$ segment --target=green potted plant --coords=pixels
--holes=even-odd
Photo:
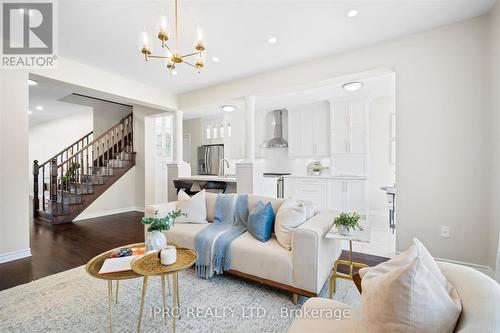
[[[178,210],[167,213],[165,217],[159,218],[157,209],[154,217],[142,217],[141,223],[148,226],[147,232],[148,232],[146,239],[146,251],[155,250],[166,248],[167,243],[166,235],[162,232],[165,231],[170,230],[173,225],[174,220],[178,217],[188,215]]]
[[[360,215],[355,212],[351,213],[342,212],[339,216],[334,219],[334,224],[337,228],[340,234],[346,236],[347,236],[351,235],[352,231],[355,231],[356,229],[363,230],[363,229],[359,224]]]

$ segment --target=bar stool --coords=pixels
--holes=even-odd
[[[191,189],[194,183],[190,181],[180,180],[173,180],[174,186],[176,189],[178,194],[181,189],[185,191],[184,192],[190,196],[192,196],[199,192],[197,191],[192,191]]]
[[[228,185],[228,183],[227,182],[217,181],[208,181],[200,183],[200,187],[201,189],[210,190],[221,191],[221,193],[226,193]]]

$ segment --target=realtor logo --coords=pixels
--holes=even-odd
[[[55,4],[51,1],[35,2],[28,3],[22,2],[9,2],[2,2],[2,68],[20,68],[33,67],[54,68],[56,58],[55,54],[55,21],[54,8]]]

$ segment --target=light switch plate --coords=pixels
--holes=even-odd
[[[450,236],[450,230],[449,226],[441,226],[441,237],[445,238],[449,238]]]

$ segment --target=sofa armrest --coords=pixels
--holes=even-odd
[[[342,247],[339,240],[326,238],[325,236],[331,228],[335,217],[340,213],[334,210],[321,210],[314,216],[308,220],[294,231],[292,241],[293,282],[295,287],[319,294],[324,284],[330,275],[334,262],[340,255]]]
[[[165,217],[167,213],[168,213],[173,210],[176,210],[176,203],[178,202],[166,202],[168,203],[164,203],[153,205],[149,205],[145,207],[145,217],[154,217],[155,215],[155,211],[158,211],[158,216],[161,217]],[[148,225],[145,225],[145,240],[146,238]]]

